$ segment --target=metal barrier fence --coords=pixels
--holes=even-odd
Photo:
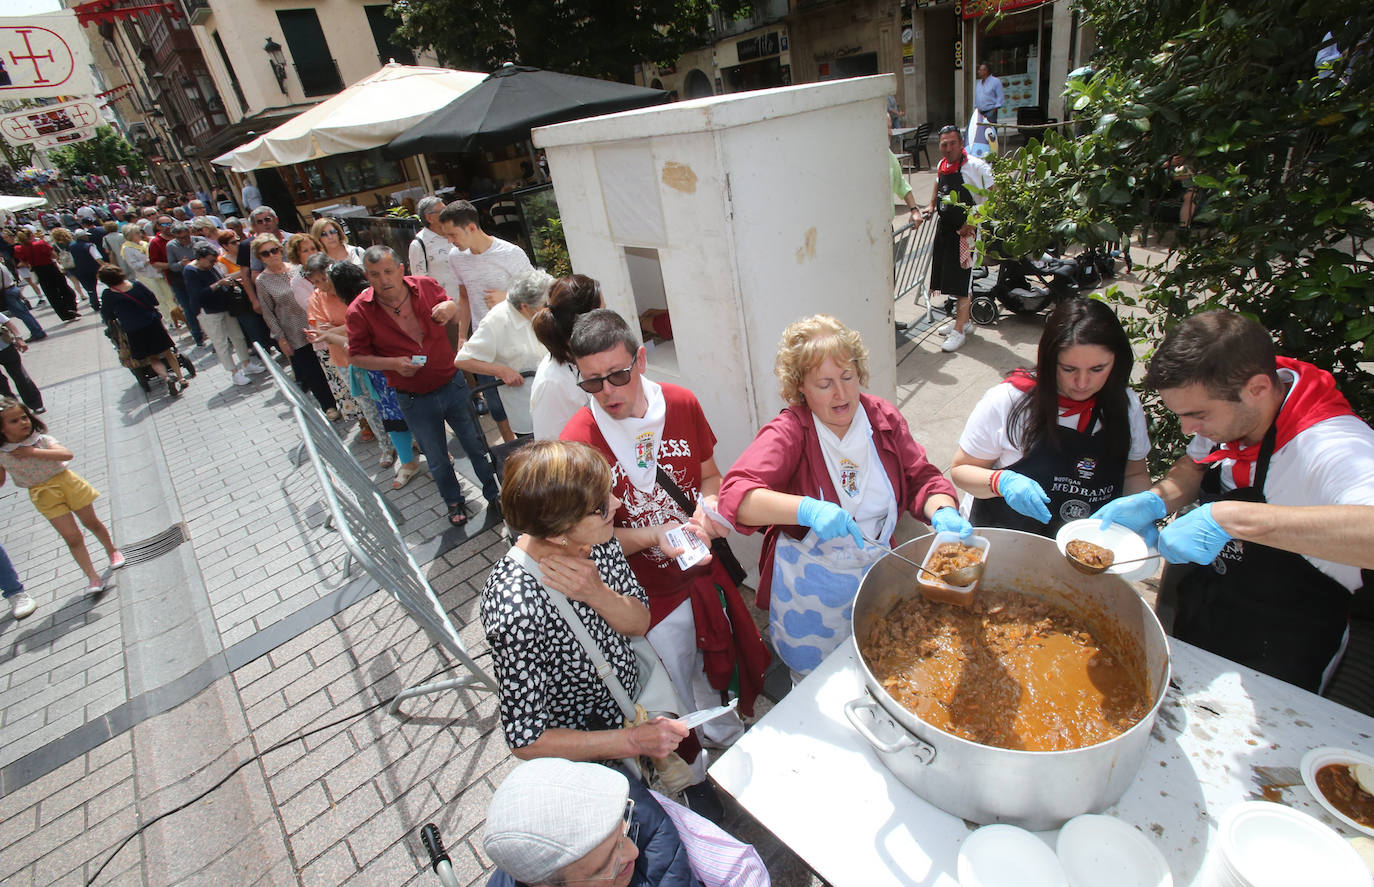
[[[934,317],[928,285],[932,259],[932,248],[937,221],[933,219],[919,226],[909,222],[894,232],[893,239],[894,286],[894,302],[913,292],[915,300],[923,300],[926,308],[924,322],[931,323]]]
[[[544,249],[545,238],[542,232],[551,220],[560,216],[552,185],[539,186],[488,196],[471,201],[478,210],[482,229],[488,233],[521,246],[534,264],[539,265],[537,254]],[[422,226],[418,219],[383,216],[344,216],[336,219],[346,227],[350,242],[364,248],[379,244],[391,246],[404,260],[408,255],[409,245]]]
[[[399,531],[400,517],[377,491],[370,478],[342,442],[330,423],[258,344],[253,345],[290,407],[301,430],[303,449],[318,476],[333,530],[338,531],[349,555],[344,574],[349,575],[354,560],[427,632],[429,639],[462,665],[466,672],[460,676],[409,687],[396,694],[388,709],[393,715],[405,699],[465,687],[497,693],[497,683],[470,657],[455,627]]]

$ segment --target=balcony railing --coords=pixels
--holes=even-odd
[[[209,0],[181,0],[189,24],[193,26],[205,24],[211,18],[213,14],[210,8]]]
[[[304,65],[297,63],[294,66],[305,96],[331,95],[343,90],[343,81],[336,61],[331,57],[327,62]]]

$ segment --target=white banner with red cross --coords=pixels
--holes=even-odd
[[[91,75],[91,58],[86,37],[75,13],[69,9],[56,12],[15,17],[0,17],[0,100],[49,98],[90,95],[98,91]]]
[[[9,143],[16,145],[33,143],[38,147],[50,147],[73,141],[81,141],[73,134],[93,131],[103,121],[95,100],[92,96],[77,100],[60,104],[29,108],[0,116],[0,133]]]

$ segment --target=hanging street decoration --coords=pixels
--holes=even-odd
[[[90,95],[97,90],[90,73],[91,61],[87,42],[75,13],[69,9],[57,12],[0,18],[0,100],[25,99],[49,99],[67,96]]]

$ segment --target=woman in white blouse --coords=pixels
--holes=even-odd
[[[605,306],[599,283],[586,275],[575,274],[556,280],[550,289],[547,306],[534,317],[532,324],[536,336],[548,352],[539,363],[531,389],[531,403],[534,437],[538,439],[558,439],[567,423],[581,408],[588,405],[590,396],[578,387],[579,378],[569,344],[572,329],[580,315]]]
[[[496,376],[509,389],[501,394],[513,434],[528,435],[532,430],[530,395],[531,388],[522,373],[533,371],[548,353],[536,336],[531,320],[545,307],[554,278],[542,270],[535,269],[516,276],[508,288],[505,300],[493,307],[457,353],[454,363],[459,370],[477,375]]]

